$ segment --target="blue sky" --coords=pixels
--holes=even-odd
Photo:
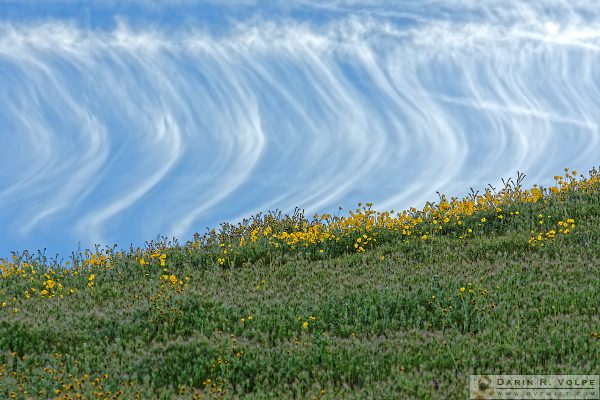
[[[566,166],[584,171],[600,163],[600,71],[600,19],[593,1],[506,2],[461,0],[398,1],[282,1],[278,2],[108,1],[87,2],[22,0],[0,2],[0,257],[14,250],[47,248],[49,253],[67,255],[78,246],[142,244],[161,235],[187,240],[195,233],[224,221],[234,222],[263,210],[305,208],[309,213],[351,208],[360,201],[372,201],[380,209],[413,207],[435,199],[437,190],[456,196],[525,171],[528,183],[547,183]]]

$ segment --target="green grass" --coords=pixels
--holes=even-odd
[[[408,240],[401,235],[380,233],[380,240],[364,253],[337,251],[321,257],[302,252],[277,251],[256,245],[255,256],[234,267],[210,263],[186,246],[172,246],[165,250],[168,272],[184,282],[173,286],[160,278],[165,272],[156,262],[142,268],[133,253],[114,258],[111,268],[96,268],[94,280],[85,268],[76,275],[55,264],[53,278],[64,286],[64,298],[40,296],[40,276],[52,261],[24,256],[37,272],[12,273],[0,280],[0,296],[6,304],[0,310],[0,398],[115,398],[229,398],[408,399],[467,398],[469,374],[598,374],[600,367],[600,190],[583,193],[575,191],[539,203],[518,205],[522,217],[505,223],[498,222],[465,239],[451,232],[437,235],[433,240]],[[577,226],[572,232],[533,248],[528,242],[542,212],[546,221],[574,218]],[[472,227],[483,217],[494,220],[494,210],[480,212],[472,217]],[[39,287],[27,300],[22,293],[30,287]]]

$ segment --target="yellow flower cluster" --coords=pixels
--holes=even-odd
[[[234,335],[230,335],[230,345],[229,354],[222,355],[213,360],[209,369],[209,375],[203,382],[203,386],[208,389],[212,398],[224,398],[227,394],[227,379],[224,377],[227,376],[230,369],[235,368],[236,365],[243,356],[245,352],[238,350],[237,340]]]
[[[163,274],[160,279],[163,281],[170,283],[170,285],[174,287],[176,285],[183,285],[183,281],[182,280],[178,280],[176,276],[174,275]]]
[[[305,320],[303,321],[303,318],[299,316],[297,318],[298,321],[302,321],[302,328],[307,331],[310,325],[311,324],[315,324],[317,320],[317,318],[316,317],[311,315],[311,316],[308,317],[308,320]]]
[[[166,265],[166,261],[167,255],[161,251],[155,250],[147,250],[144,252],[142,252],[142,256],[138,258],[138,263],[142,266],[151,265],[153,260],[158,260],[160,266],[165,267]],[[146,258],[150,259],[147,262]]]
[[[376,241],[377,240],[373,238],[375,237],[370,237],[366,234],[362,234],[364,235],[358,237],[355,242],[354,244],[354,248],[359,252],[365,252],[365,247],[366,247],[372,242]],[[376,235],[375,233],[374,236]]]
[[[480,308],[479,305],[488,295],[488,290],[485,288],[480,288],[476,289],[472,283],[468,282],[467,284],[458,288],[455,297],[459,303],[450,301],[450,303],[445,306],[439,303],[438,297],[436,295],[432,295],[428,302],[429,306],[440,311],[444,314],[448,314],[461,304],[466,304],[470,307],[475,307],[474,310],[485,312],[496,308],[496,304],[488,305]],[[445,300],[441,298],[442,302]],[[452,300],[450,299],[444,299],[447,300]]]
[[[77,376],[67,372],[70,364],[80,365],[80,361],[77,360],[65,361],[63,354],[54,352],[51,357],[53,366],[49,365],[42,368],[40,372],[44,375],[48,382],[48,386],[44,391],[37,393],[28,392],[25,385],[19,384],[19,395],[14,392],[4,392],[6,398],[14,399],[19,398],[52,398],[58,400],[80,400],[93,398],[98,399],[118,399],[125,398],[123,389],[128,386],[132,386],[136,383],[132,381],[122,381],[117,388],[109,384],[109,375],[100,373],[92,375],[86,373],[82,375]],[[27,382],[30,378],[20,371],[11,371],[12,379],[22,382]],[[0,378],[5,377],[8,373],[7,362],[0,365]],[[6,353],[7,358],[11,358],[15,360],[19,358],[16,352]],[[22,356],[21,360],[27,359],[27,356]]]
[[[564,221],[561,220],[557,222],[557,227],[552,227],[554,228],[547,231],[539,231],[536,235],[535,231],[531,231],[532,235],[528,242],[531,247],[544,247],[544,241],[553,240],[559,235],[568,235],[575,227],[575,219],[569,218]],[[538,224],[540,225],[544,225],[544,218],[543,214],[540,214]],[[551,216],[547,216],[548,218]]]
[[[585,193],[598,190],[600,186],[600,173],[594,169],[588,178],[582,177],[578,180],[576,171],[571,172],[567,169],[564,177],[556,177],[557,185],[547,189],[535,185],[529,190],[521,188],[524,175],[519,174],[516,181],[507,180],[503,189],[497,190],[491,186],[482,193],[474,192],[462,199],[439,194],[439,203],[428,202],[422,209],[411,208],[397,213],[393,210],[381,212],[373,209],[371,203],[360,204],[345,216],[333,216],[329,214],[315,214],[312,220],[307,220],[299,209],[291,217],[275,213],[256,217],[236,225],[223,224],[220,233],[213,230],[204,236],[196,235],[194,241],[188,244],[189,250],[200,249],[214,255],[213,262],[218,265],[227,266],[241,265],[244,259],[241,255],[246,249],[258,246],[276,248],[283,252],[303,252],[324,257],[334,251],[340,253],[353,251],[363,253],[384,235],[424,241],[434,240],[437,236],[450,232],[462,240],[502,226],[524,217],[519,209],[520,205],[541,203],[540,209],[549,200],[573,191]],[[554,228],[533,234],[529,244],[535,245],[540,234],[543,241],[570,232],[574,224],[567,219]],[[540,219],[540,227],[546,227],[549,221]],[[217,253],[213,252],[216,246],[221,248]]]

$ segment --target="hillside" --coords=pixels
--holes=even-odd
[[[442,197],[418,210],[377,212],[370,203],[337,215],[305,216],[300,209],[290,216],[275,212],[258,215],[237,225],[224,224],[183,244],[166,241],[150,242],[143,249],[97,249],[79,254],[64,262],[46,258],[44,254],[16,254],[0,263],[0,398],[144,398],[305,398],[328,399],[467,398],[469,374],[591,374],[600,371],[600,173],[596,168],[585,176],[567,169],[552,188],[523,187],[523,174],[507,182],[503,188],[491,188],[461,199]]]

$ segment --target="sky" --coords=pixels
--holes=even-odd
[[[222,222],[236,222],[262,211],[305,209],[308,214],[354,208],[358,202],[373,202],[379,210],[419,207],[437,198],[436,191],[457,197],[525,171],[527,184],[549,184],[566,166],[584,173],[600,162],[600,2],[588,0],[493,1],[489,0],[404,0],[158,1],[0,0],[0,258],[14,251],[42,249],[65,257],[78,248],[118,244],[122,249],[164,236],[185,241]]]

